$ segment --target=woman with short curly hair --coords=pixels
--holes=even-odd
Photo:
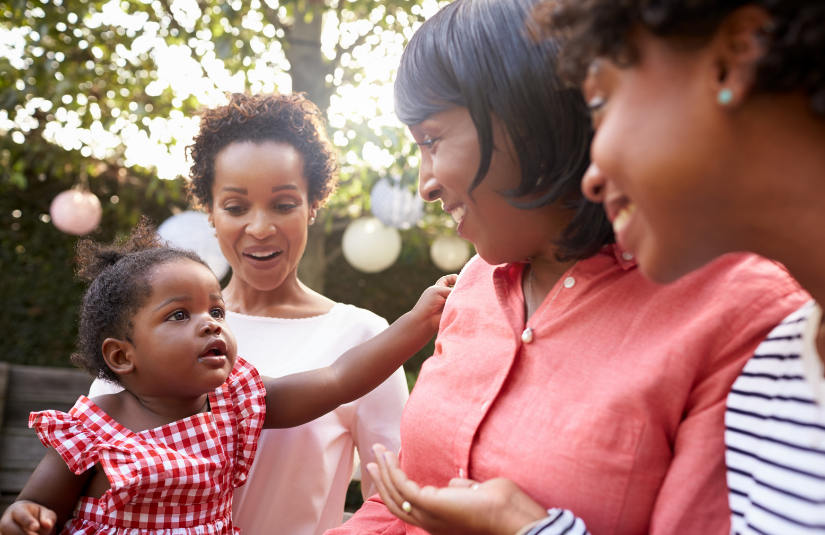
[[[189,151],[192,163],[189,190],[193,201],[208,212],[221,248],[233,271],[229,282],[223,290],[227,322],[237,338],[239,354],[266,376],[276,377],[326,366],[348,349],[378,334],[388,323],[369,311],[332,301],[308,288],[298,279],[297,269],[307,243],[308,227],[314,223],[317,211],[335,188],[338,173],[337,156],[325,132],[320,110],[301,94],[231,95],[227,104],[202,111],[200,129]],[[372,460],[371,444],[387,440],[396,451],[399,446],[399,422],[408,394],[404,372],[400,369],[373,392],[310,423],[296,428],[263,431],[248,483],[234,494],[233,521],[248,535],[263,535],[275,532],[299,535],[313,535],[340,524],[356,446],[362,459]],[[362,475],[362,492],[365,498],[376,491],[368,473]]]

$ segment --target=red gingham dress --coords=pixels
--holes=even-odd
[[[232,525],[231,512],[234,487],[243,486],[252,463],[265,416],[265,389],[255,368],[238,357],[235,367],[224,384],[209,395],[211,412],[198,414],[154,429],[134,433],[119,424],[83,395],[69,412],[46,411],[30,414],[29,427],[34,427],[44,445],[55,448],[73,472],[80,474],[100,463],[112,486],[100,499],[81,497],[75,507],[73,517],[65,525],[62,534],[107,535],[227,535],[240,531]]]

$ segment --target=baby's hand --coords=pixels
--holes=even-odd
[[[51,510],[34,502],[22,500],[14,503],[8,507],[0,520],[0,532],[3,535],[48,535],[54,527],[57,520],[56,514]]]
[[[438,329],[439,324],[446,300],[457,280],[458,276],[454,274],[450,274],[440,278],[434,286],[427,288],[419,299],[412,311],[422,322],[427,322],[435,333]]]

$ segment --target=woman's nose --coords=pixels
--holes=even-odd
[[[604,200],[606,187],[606,178],[595,163],[591,163],[584,175],[581,187],[585,197],[592,202],[601,204]]]
[[[441,188],[440,183],[433,176],[425,177],[422,172],[419,181],[419,193],[422,199],[428,202],[433,202],[440,198]]]
[[[277,231],[275,223],[271,220],[270,215],[263,210],[259,210],[250,215],[253,217],[246,227],[246,233],[251,235],[257,239],[263,239]]]
[[[440,198],[442,186],[435,177],[433,173],[433,167],[431,157],[422,151],[419,172],[419,194],[424,201],[431,202],[438,200]]]

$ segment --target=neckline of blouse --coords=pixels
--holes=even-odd
[[[245,314],[229,310],[225,311],[228,316],[230,315],[245,319],[256,321],[280,323],[289,323],[313,321],[325,318],[343,309],[346,305],[336,302],[330,310],[326,313],[304,318],[284,318],[264,316],[260,316]]]

